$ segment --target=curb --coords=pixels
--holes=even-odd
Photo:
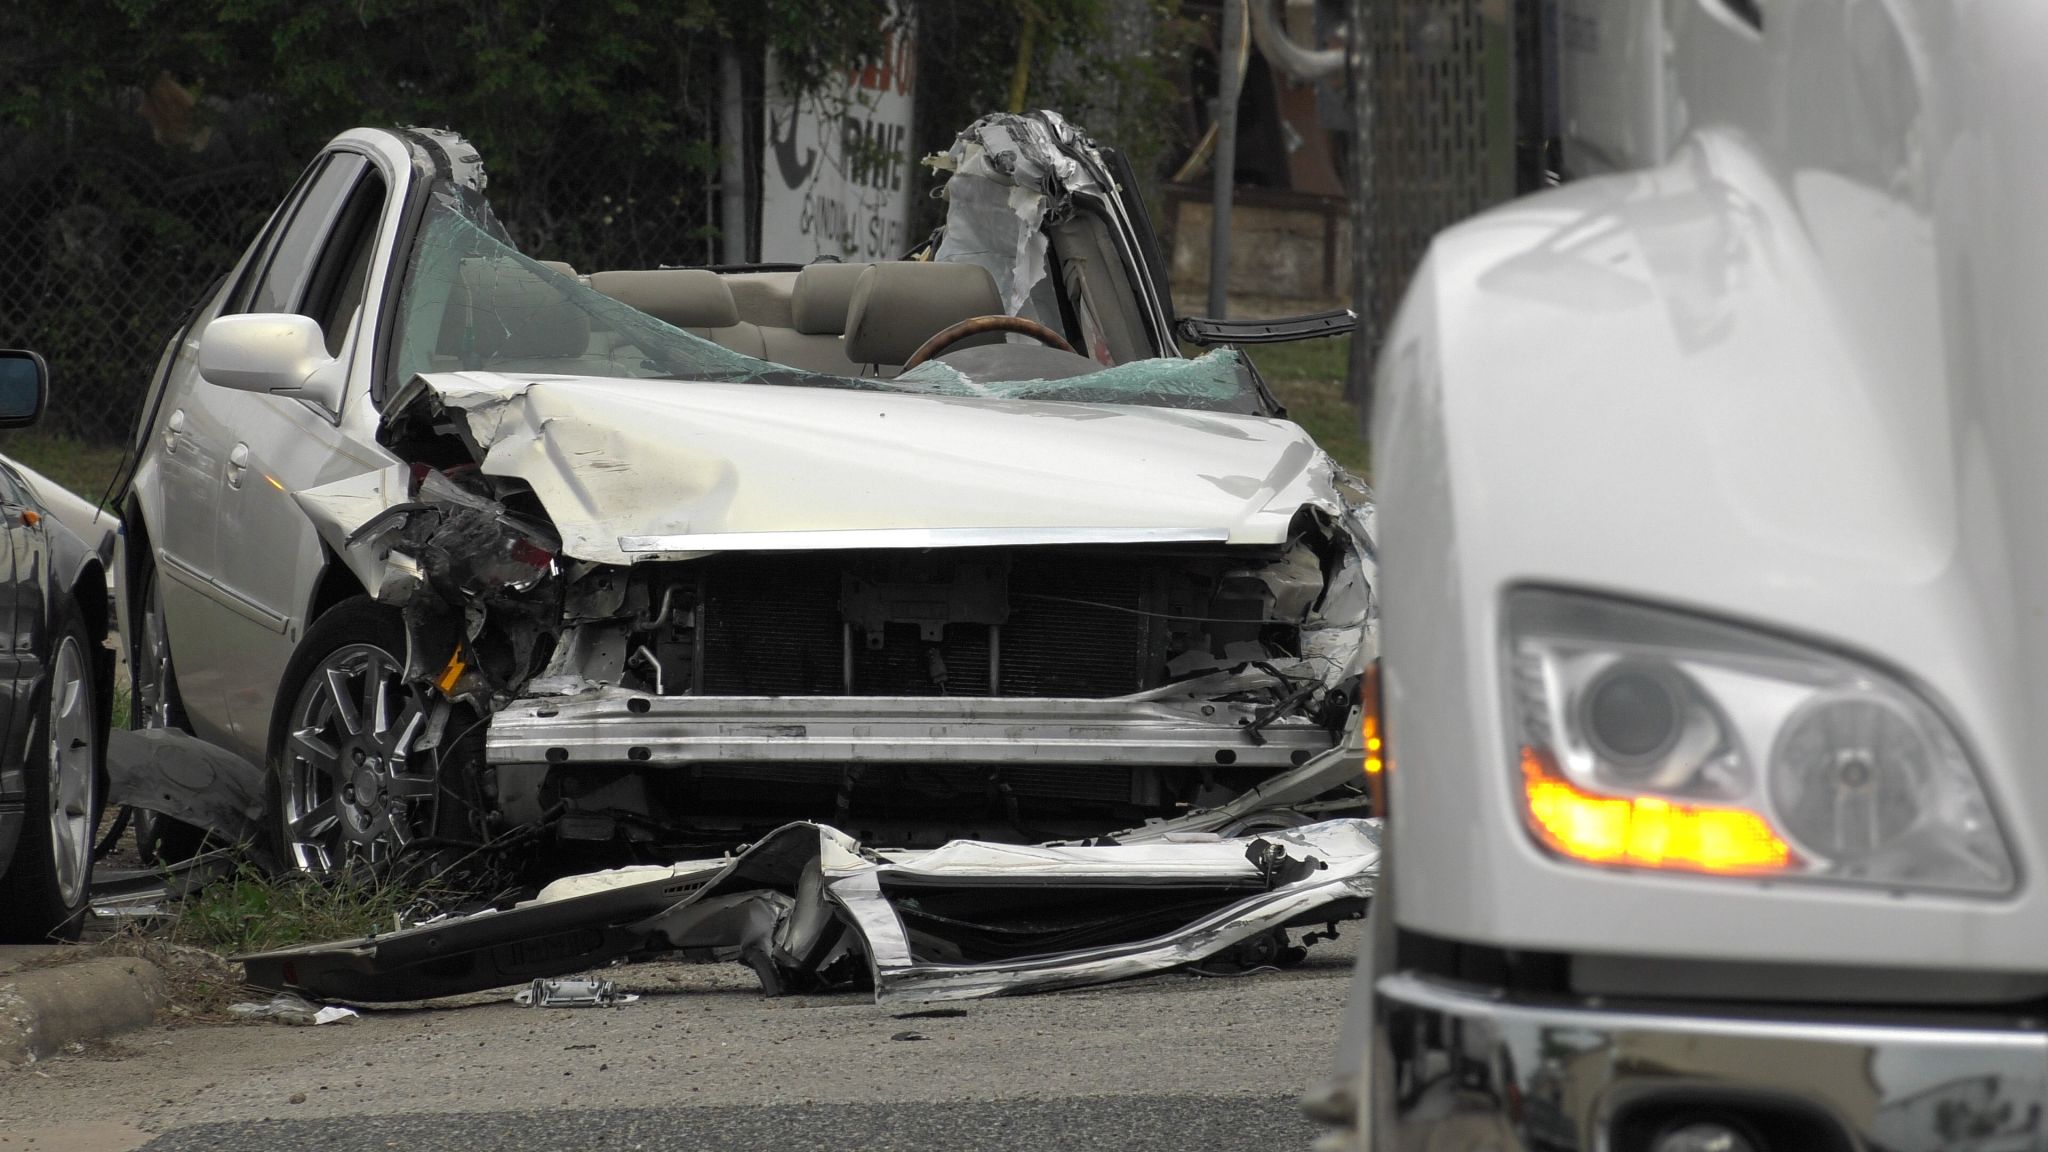
[[[57,1054],[69,1045],[151,1025],[166,1000],[166,984],[160,969],[149,961],[130,957],[109,957],[17,972],[0,978],[0,1063],[24,1064]]]

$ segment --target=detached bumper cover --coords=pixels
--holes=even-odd
[[[2048,1116],[2048,1035],[2036,1027],[1953,1027],[1935,1023],[1862,1023],[1840,1010],[1804,1019],[1663,1011],[1623,1011],[1516,1002],[1491,992],[1400,972],[1376,981],[1370,1129],[1359,1146],[1381,1150],[1486,1148],[1509,1152],[1617,1147],[1615,1129],[1630,1109],[1665,1101],[1773,1101],[1807,1110],[1862,1148],[1898,1150],[2037,1147]]]
[[[733,858],[565,877],[520,907],[461,916],[381,935],[240,957],[254,986],[359,1001],[416,1000],[499,987],[667,953],[747,963],[770,992],[867,987],[879,1001],[960,999],[1038,991],[1126,979],[1204,961],[1264,934],[1361,915],[1378,879],[1379,825],[1371,820],[1337,820],[1250,837],[1170,843],[1036,846],[957,841],[929,852],[874,852],[829,826],[788,824]]]

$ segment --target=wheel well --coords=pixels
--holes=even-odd
[[[343,562],[329,550],[322,547],[326,562],[307,617],[308,626],[338,604],[352,597],[367,595],[367,591]]]
[[[113,715],[115,654],[105,643],[113,629],[112,610],[106,573],[97,559],[84,563],[69,593],[94,644],[89,655],[92,662],[95,707],[100,718],[110,723]],[[101,766],[101,796],[105,795],[106,778]]]
[[[121,531],[125,537],[124,568],[118,586],[120,593],[126,598],[127,618],[132,622],[141,621],[144,606],[140,602],[141,582],[138,578],[146,566],[155,563],[150,534],[143,517],[139,498],[130,498],[123,518]],[[137,652],[128,646],[132,637],[123,637],[124,657],[131,661],[137,658]]]
[[[90,635],[102,641],[108,634],[111,627],[106,573],[99,560],[88,560],[83,564],[70,592]]]

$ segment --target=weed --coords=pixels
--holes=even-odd
[[[425,879],[364,869],[318,875],[294,872],[268,874],[245,862],[232,875],[210,884],[183,902],[168,932],[172,941],[230,955],[270,950],[293,945],[359,937],[397,930],[405,920],[459,901],[470,894]]]
[[[136,957],[154,964],[164,975],[167,998],[166,1011],[173,1022],[216,1023],[238,1019],[228,1011],[230,1005],[250,999],[253,993],[244,983],[240,966],[213,952],[168,940],[136,923],[125,924],[112,935],[84,946],[62,948],[53,954],[27,962],[23,967],[57,967],[89,959],[113,956]]]

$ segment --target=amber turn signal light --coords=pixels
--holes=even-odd
[[[1587,862],[1718,873],[1767,873],[1788,870],[1795,862],[1791,850],[1760,814],[1743,808],[1694,805],[1655,796],[1618,797],[1585,792],[1563,776],[1548,751],[1524,746],[1521,751],[1524,810],[1529,827],[1543,844],[1564,856]]]
[[[1372,814],[1383,817],[1387,815],[1386,781],[1389,767],[1388,753],[1385,744],[1380,663],[1375,659],[1366,666],[1360,689],[1361,733],[1365,751],[1363,764]]]

